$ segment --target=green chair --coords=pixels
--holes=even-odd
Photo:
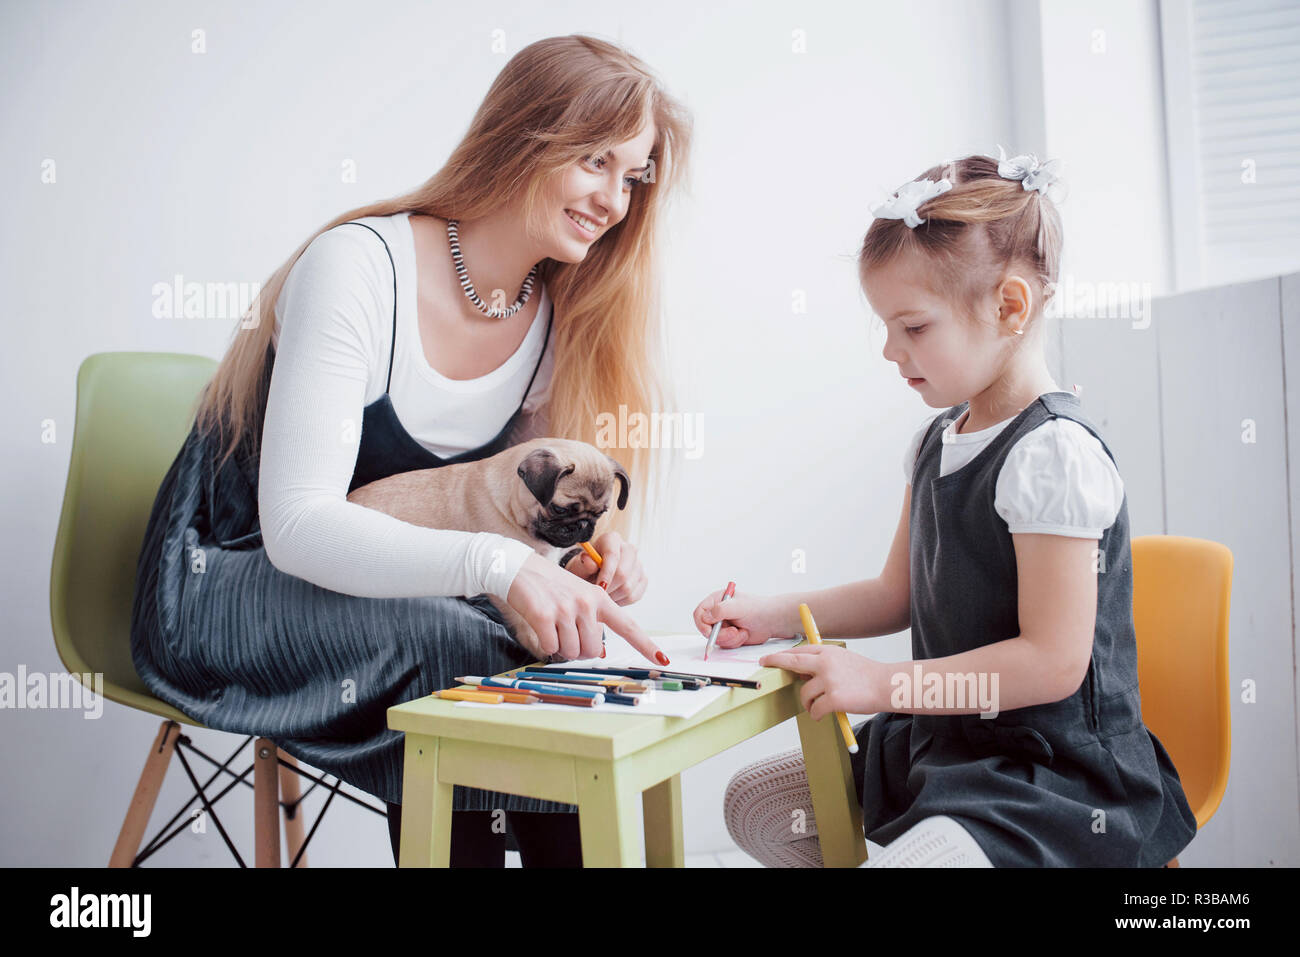
[[[53,555],[50,606],[55,646],[66,669],[93,691],[88,676],[102,673],[102,696],[126,706],[161,716],[164,720],[151,747],[108,866],[136,866],[191,824],[186,812],[197,797],[241,867],[245,865],[215,811],[215,802],[241,783],[255,792],[255,866],[280,867],[279,805],[283,810],[291,866],[306,866],[305,848],[335,794],[376,810],[298,767],[294,759],[265,737],[255,740],[253,763],[240,775],[227,768],[252,739],[250,734],[223,763],[203,753],[182,733],[181,724],[204,727],[151,694],[135,671],[130,649],[130,625],[138,555],[157,491],[191,427],[198,396],[217,366],[210,358],[183,354],[118,352],[93,354],[84,360],[78,372],[76,414],[68,477]],[[173,753],[180,760],[196,792],[141,851],[141,842]],[[332,792],[304,840],[298,774],[326,787]],[[217,768],[202,783],[184,754],[187,749]],[[223,773],[235,779],[212,798],[204,791]]]

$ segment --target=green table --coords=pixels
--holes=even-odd
[[[454,702],[429,696],[394,706],[387,711],[389,728],[405,732],[403,816],[399,866],[449,866],[453,785],[471,786],[578,805],[584,866],[638,866],[640,858],[634,801],[642,800],[647,866],[684,867],[680,774],[684,770],[795,716],[797,720],[823,858],[827,867],[854,867],[867,858],[866,846],[848,753],[833,716],[814,722],[801,707],[798,694],[803,681],[784,669],[758,668],[751,677],[761,681],[761,690],[733,689],[690,719],[653,715],[639,716],[551,710],[530,713],[521,709],[457,708]]]

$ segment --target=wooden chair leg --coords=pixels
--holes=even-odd
[[[288,859],[291,863],[304,843],[304,829],[302,808],[296,804],[300,797],[300,778],[296,772],[282,765],[278,765],[280,793],[285,803],[294,806],[284,808],[284,825]],[[280,750],[281,759],[296,767],[298,762],[290,755]],[[298,867],[308,867],[307,856],[304,852],[299,862]]]
[[[273,741],[265,737],[256,739],[254,747],[254,823],[255,867],[280,867],[279,780],[277,754],[278,749]]]
[[[167,719],[161,725],[147,758],[110,859],[109,867],[131,867],[139,848],[172,756],[180,733],[180,723]]]

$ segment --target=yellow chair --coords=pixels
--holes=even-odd
[[[1233,560],[1232,552],[1221,543],[1189,537],[1152,535],[1132,539],[1133,608],[1143,720],[1165,747],[1174,762],[1199,829],[1213,816],[1225,794],[1230,762],[1230,694],[1228,653],[1229,613]],[[1166,866],[1178,867],[1177,857]]]
[[[239,775],[228,767],[253,737],[249,735],[223,763],[194,747],[179,725],[203,726],[151,694],[135,671],[130,649],[130,627],[137,559],[157,491],[192,425],[197,396],[216,368],[214,360],[194,355],[120,352],[94,354],[85,359],[78,370],[76,412],[68,477],[53,555],[49,608],[56,647],[66,669],[94,692],[92,674],[102,674],[103,697],[165,718],[151,747],[108,866],[136,866],[191,824],[185,813],[197,797],[241,867],[244,863],[215,812],[214,803],[253,773],[256,866],[280,867],[279,807],[283,808],[290,866],[306,866],[305,848],[335,793],[384,814],[303,770],[269,738],[256,739],[253,764]],[[141,842],[173,753],[181,763],[197,792],[141,850]],[[304,839],[297,775],[309,778],[333,791]],[[217,768],[203,783],[185,757],[188,750]],[[204,792],[223,773],[235,779],[212,798]]]

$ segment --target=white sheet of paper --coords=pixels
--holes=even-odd
[[[665,670],[733,678],[749,678],[759,669],[758,660],[765,655],[785,650],[799,643],[802,639],[773,640],[759,645],[751,645],[730,649],[714,647],[706,662],[703,657],[707,639],[697,632],[654,637],[655,644],[669,657],[670,663]],[[586,659],[579,664],[598,667],[604,664],[610,667],[656,667],[613,630],[606,627],[606,659]]]
[[[718,677],[749,679],[760,667],[757,662],[760,657],[790,648],[801,642],[799,638],[777,640],[731,649],[714,648],[706,662],[702,657],[707,639],[697,633],[654,637],[655,643],[671,661],[664,669]],[[662,715],[678,717],[692,717],[732,689],[719,687],[708,687],[694,691],[652,691],[642,696],[638,705],[602,703],[585,710],[636,715]],[[621,636],[606,627],[606,657],[582,659],[561,663],[569,670],[579,671],[586,667],[596,668],[609,667],[644,668],[661,667],[649,662]],[[466,702],[456,702],[456,707],[574,711],[572,706],[548,703],[531,704]]]

